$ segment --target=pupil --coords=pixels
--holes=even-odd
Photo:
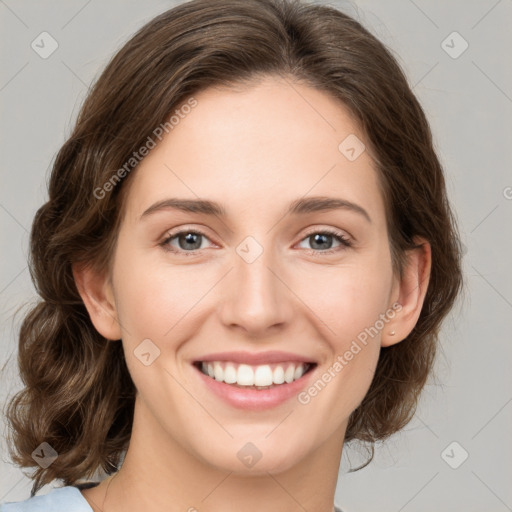
[[[326,237],[327,238],[331,236],[332,235],[324,234],[315,234],[317,235],[313,235],[314,242],[313,245],[317,244],[317,242],[320,238],[320,244],[322,244],[322,239],[324,244],[325,244]],[[327,247],[319,247],[324,249]],[[330,248],[330,245],[329,247],[326,248]]]
[[[183,244],[180,243],[181,248],[184,249],[190,249],[190,244],[195,244],[195,245],[192,249],[196,249],[200,247],[201,244],[197,242],[197,239],[202,235],[199,235],[195,233],[189,233],[185,235],[185,243]],[[189,244],[185,247],[183,246],[187,244]]]

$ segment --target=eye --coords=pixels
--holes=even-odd
[[[196,230],[186,229],[177,232],[171,233],[159,244],[165,250],[187,256],[191,256],[196,255],[198,251],[205,248],[202,242],[209,239],[203,232]],[[306,237],[300,242],[309,241],[313,248],[308,251],[315,255],[323,255],[336,253],[344,248],[353,246],[350,240],[344,233],[338,231],[325,229],[326,230],[314,231],[308,233]],[[332,248],[333,243],[333,239],[339,244],[336,248]]]
[[[202,243],[204,239],[209,240],[205,234],[196,230],[183,230],[168,235],[160,244],[164,249],[173,252],[187,255],[195,255],[200,250],[204,248]],[[176,244],[177,242],[178,248],[176,248]]]
[[[344,233],[338,231],[325,229],[327,230],[315,231],[311,232],[301,241],[309,241],[309,242],[313,248],[310,252],[315,255],[333,254],[353,245],[350,240]],[[332,248],[332,238],[340,244],[336,248]]]

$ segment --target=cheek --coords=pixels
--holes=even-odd
[[[117,284],[116,289],[116,306],[120,321],[127,337],[141,336],[158,339],[162,339],[185,314],[192,304],[188,304],[189,300],[195,297],[194,289],[198,286],[191,284],[189,278],[191,274],[178,269],[173,269],[159,263],[139,257],[135,254],[119,263],[116,269]]]
[[[116,303],[118,316],[122,326],[124,352],[129,371],[137,387],[141,386],[147,389],[159,389],[162,385],[158,378],[168,381],[170,375],[146,370],[167,370],[173,373],[181,362],[183,350],[188,348],[188,340],[194,339],[200,327],[215,308],[211,304],[206,308],[208,291],[218,280],[213,270],[199,270],[194,265],[180,266],[168,264],[160,258],[151,259],[132,254],[122,260],[116,268]],[[144,366],[144,361],[138,356],[149,353],[157,355],[149,367]],[[176,399],[181,395],[178,391]]]
[[[301,292],[304,301],[315,314],[309,316],[316,319],[316,326],[321,326],[328,355],[324,367],[317,377],[299,398],[299,402],[305,405],[309,403],[332,410],[335,423],[343,421],[360,403],[366,394],[373,378],[380,352],[381,333],[386,328],[386,324],[395,314],[388,303],[392,282],[392,274],[391,265],[384,260],[376,260],[372,264],[358,265],[334,268],[317,276],[314,282],[309,281],[307,287],[303,282]]]
[[[178,386],[173,387],[174,383],[172,376],[175,370],[174,362],[182,339],[186,339],[190,334],[186,331],[194,314],[194,305],[198,302],[197,293],[201,287],[197,285],[190,286],[188,278],[191,274],[178,269],[174,269],[134,254],[120,259],[116,267],[116,305],[123,332],[123,348],[129,372],[136,387],[145,399],[154,404],[166,402],[171,409],[187,402]],[[168,395],[164,392],[168,385],[172,387],[174,391]]]
[[[294,280],[296,292],[308,307],[312,312],[309,316],[312,322],[315,317],[317,326],[323,325],[322,331],[335,349],[343,350],[349,340],[358,336],[361,332],[375,324],[387,310],[392,281],[392,272],[390,266],[378,263],[372,265],[356,265],[332,267],[305,278],[306,272],[296,273],[301,277]]]

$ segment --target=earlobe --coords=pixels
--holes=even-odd
[[[114,340],[118,340],[122,337],[112,286],[110,280],[107,275],[101,275],[94,271],[90,266],[78,265],[74,264],[72,268],[76,285],[80,295],[88,311],[91,321],[98,332],[107,339]]]
[[[399,309],[395,306],[396,313],[394,317],[388,324],[381,338],[381,346],[391,346],[405,339],[413,329],[419,318],[423,305],[427,291],[430,277],[431,267],[431,247],[428,241],[417,236],[414,241],[419,247],[409,250],[407,256],[407,261],[401,278],[398,284],[393,303],[399,305]]]

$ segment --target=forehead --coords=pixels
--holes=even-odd
[[[305,195],[337,196],[355,202],[362,202],[378,216],[383,210],[383,203],[373,162],[367,151],[362,150],[364,139],[358,124],[343,105],[330,95],[304,85],[281,79],[268,78],[252,86],[234,90],[225,88],[209,88],[194,96],[196,103],[193,108],[184,110],[174,117],[173,127],[139,165],[127,198],[127,209],[134,220],[153,202],[170,197],[197,198],[208,197],[225,205],[229,216],[251,208],[271,210]],[[361,154],[353,160],[353,153],[345,152],[352,147]]]

